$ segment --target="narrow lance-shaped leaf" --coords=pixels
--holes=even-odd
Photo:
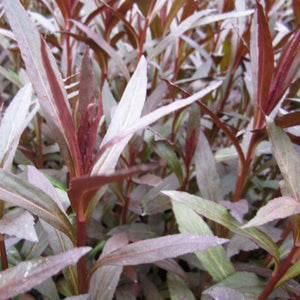
[[[139,241],[125,246],[103,257],[93,268],[91,272],[95,271],[99,267],[103,265],[135,265],[147,263],[151,263],[169,258],[177,257],[177,256],[204,250],[208,248],[217,246],[227,242],[228,240],[211,236],[207,236],[190,233],[181,233],[183,234],[178,234],[161,237]]]
[[[272,255],[277,262],[279,261],[279,251],[277,246],[267,235],[260,231],[254,228],[246,229],[240,229],[241,224],[233,217],[230,214],[226,208],[212,201],[206,200],[202,198],[195,196],[185,192],[173,191],[163,191],[163,193],[171,198],[171,199],[189,207],[199,214],[215,222],[224,226],[233,232],[239,234],[248,238]]]
[[[167,280],[169,292],[170,292],[171,300],[180,300],[184,299],[189,300],[195,300],[195,298],[192,292],[188,287],[186,283],[177,275],[168,272],[167,276]]]
[[[267,127],[270,141],[272,146],[272,150],[282,175],[288,186],[290,192],[290,196],[300,202],[300,167],[299,163],[295,163],[300,161],[299,154],[295,150],[291,142],[287,136],[281,128],[275,125],[273,121],[269,118],[267,118]]]
[[[269,92],[270,87],[274,70],[274,58],[272,42],[272,38],[270,32],[268,23],[262,5],[257,1],[255,14],[252,23],[251,30],[250,53],[252,69],[252,77],[254,93],[255,100],[257,104],[261,109],[265,110],[267,104]],[[262,120],[256,120],[260,122]]]
[[[21,293],[29,290],[33,287],[44,281],[46,279],[57,273],[62,269],[68,265],[77,263],[78,259],[92,249],[89,247],[83,247],[81,248],[76,248],[65,253],[53,256],[46,257],[24,262],[22,262],[15,267],[8,269],[4,271],[0,272],[0,292],[2,299],[7,299],[16,296]]]
[[[26,67],[26,71],[38,97],[42,109],[52,133],[60,147],[61,153],[72,175],[78,175],[80,172],[80,161],[79,150],[76,144],[76,139],[74,127],[71,121],[70,109],[66,92],[61,75],[56,64],[55,59],[41,37],[38,31],[29,18],[20,1],[16,0],[5,0],[3,3],[7,18],[17,41]]]
[[[54,227],[42,220],[40,220],[43,228],[46,233],[52,250],[54,254],[59,254],[75,248],[69,237]],[[32,166],[28,166],[28,173],[27,171],[28,178],[28,182],[40,189],[53,199],[61,209],[63,211],[65,210],[56,191],[54,187],[46,176],[41,172]],[[74,293],[78,293],[78,288],[76,267],[69,265],[63,269],[63,273],[65,278],[68,282]]]
[[[187,98],[182,100],[178,100],[168,105],[159,108],[144,116],[137,120],[121,132],[110,137],[110,139],[102,143],[101,148],[99,151],[98,156],[101,156],[106,150],[122,140],[129,135],[138,131],[139,130],[143,129],[149,125],[166,116],[195,102],[208,94],[216,89],[221,85],[221,81],[217,81],[211,83],[206,87],[202,90]]]
[[[236,271],[228,258],[227,259],[226,253],[222,246],[218,246],[216,247],[207,249],[207,250],[199,252],[195,252],[196,256],[200,259],[203,265],[213,278],[214,280],[218,282],[223,280],[234,273]],[[172,201],[173,210],[181,233],[186,232],[194,233],[213,236],[213,234],[209,227],[203,220],[199,215],[190,208],[182,204],[175,201]]]
[[[282,196],[284,197],[279,197],[271,200],[264,206],[259,209],[255,217],[246,224],[240,228],[248,228],[262,225],[273,220],[286,218],[290,216],[300,214],[300,203],[293,198],[286,196]]]
[[[265,112],[268,116],[278,103],[285,92],[290,86],[296,77],[297,72],[298,73],[300,65],[300,28],[298,28],[290,42],[287,45],[280,57],[275,70],[275,74],[269,95],[269,98]]]
[[[72,225],[65,214],[53,200],[52,198],[51,198],[41,190],[37,188],[23,180],[7,172],[0,168],[0,199],[11,203],[15,205],[23,208],[27,210],[36,215],[57,229],[63,232],[72,240],[73,244],[76,244],[76,239],[74,229]]]
[[[4,116],[1,121],[0,132],[1,139],[0,140],[0,164],[4,169],[9,170],[11,166],[19,141],[20,136],[40,106],[36,102],[34,107],[30,113],[29,109],[32,102],[31,100],[32,96],[32,87],[30,82],[20,89],[9,105],[5,112]]]
[[[215,202],[219,202],[223,200],[223,195],[221,183],[219,175],[217,171],[216,162],[213,154],[209,144],[203,132],[200,132],[200,135],[195,153],[195,157],[196,173],[197,183],[201,194],[203,198],[211,200]]]
[[[96,270],[91,279],[89,292],[91,295],[92,299],[103,300],[111,300],[114,295],[124,266],[114,265],[105,265],[107,266],[102,266]],[[110,238],[106,243],[103,250],[101,255],[98,260],[99,261],[104,256],[108,254],[113,251],[125,246],[129,243],[126,234],[122,233],[121,234],[117,234]]]

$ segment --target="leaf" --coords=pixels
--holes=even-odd
[[[300,27],[295,32],[295,33],[292,39],[288,42],[277,63],[274,76],[273,82],[270,90],[268,103],[265,112],[268,116],[274,108],[278,103],[285,92],[291,85],[295,79],[300,67]]]
[[[253,227],[260,226],[266,223],[274,220],[286,218],[292,215],[300,214],[300,203],[293,198],[286,196],[282,196],[284,197],[279,197],[271,200],[264,206],[259,209],[255,217],[246,224],[240,228],[248,228]]]
[[[73,244],[69,237],[63,233],[42,220],[41,221],[42,227],[46,233],[52,250],[54,254],[59,254],[65,252],[74,248]],[[51,183],[46,177],[46,176],[34,167],[32,166],[28,166],[28,181],[35,186],[40,189],[54,200],[63,212],[64,209],[59,197],[55,189]],[[74,294],[78,293],[77,276],[77,272],[74,266],[68,265],[63,271],[64,276],[73,292]]]
[[[91,39],[102,49],[110,56],[117,66],[122,72],[126,79],[129,80],[130,76],[126,65],[122,59],[117,51],[111,46],[107,43],[107,41],[98,34],[92,30],[88,27],[75,20],[71,21],[83,32]]]
[[[146,59],[142,56],[134,73],[127,85],[115,112],[106,134],[103,139],[100,146],[101,147],[107,143],[112,138],[119,135],[140,119],[141,114],[145,100],[147,87],[147,66]],[[96,159],[91,172],[92,175],[99,174],[108,173],[113,171],[120,155],[126,145],[130,139],[133,133],[127,136],[124,140],[119,142],[109,149],[108,149]]]
[[[95,271],[98,268],[103,265],[118,265],[122,266],[129,265],[137,265],[147,263],[152,263],[156,261],[162,260],[197,251],[201,251],[224,243],[229,241],[226,239],[222,239],[211,236],[206,236],[189,233],[181,233],[183,234],[178,234],[155,238],[136,242],[125,246],[101,258],[101,259],[93,268],[91,272]]]
[[[254,274],[249,272],[237,272],[223,281],[214,285],[205,291],[204,290],[204,294],[216,293],[220,287],[229,288],[231,289],[229,290],[223,289],[224,294],[222,295],[225,296],[229,292],[233,294],[235,293],[231,290],[234,290],[244,295],[245,299],[253,299],[251,298],[257,299],[263,289],[263,281]],[[244,299],[242,298],[236,298],[239,299]],[[235,299],[234,297],[230,299]],[[214,288],[218,288],[217,290]],[[223,298],[226,299],[228,298]]]
[[[195,252],[196,256],[200,259],[204,267],[209,273],[213,277],[214,281],[218,282],[223,280],[234,273],[235,270],[229,259],[226,257],[226,253],[222,246],[218,246],[216,247],[207,249],[207,250],[199,252]],[[197,214],[190,208],[175,201],[172,201],[173,209],[177,222],[179,226],[179,231],[182,233],[187,232],[213,236],[213,234],[208,225],[203,221],[201,217]]]
[[[34,226],[34,217],[26,211],[18,208],[9,212],[3,216],[0,220],[0,233],[15,236],[21,239],[25,239],[33,242],[37,242],[38,238]]]
[[[3,299],[10,298],[16,296],[21,293],[29,290],[36,285],[42,282],[46,279],[58,273],[62,269],[68,265],[77,263],[78,259],[92,249],[89,247],[83,247],[81,248],[76,248],[65,253],[61,254],[19,263],[16,267],[11,268],[4,271],[0,272],[0,294]]]
[[[230,300],[234,299],[245,300],[253,300],[257,299],[257,298],[246,296],[239,292],[231,288],[227,287],[219,287],[218,286],[210,288],[208,292],[204,292],[204,294],[208,294],[209,295],[215,299]]]
[[[168,272],[167,277],[168,289],[169,289],[171,300],[183,300],[181,299],[188,300],[195,300],[195,298],[193,294],[184,281],[178,276],[174,274]]]
[[[229,201],[220,201],[219,203],[229,210],[231,215],[238,221],[241,223],[243,223],[243,217],[247,212],[248,214],[248,204],[247,200],[242,199],[234,203]]]
[[[157,169],[160,165],[145,165],[141,164],[134,167],[117,171],[111,174],[94,176],[84,176],[77,178],[71,178],[70,183],[70,188],[68,192],[72,207],[77,214],[79,218],[83,218],[86,211],[90,202],[100,188],[108,184],[124,179],[129,176],[134,174],[148,171]]]
[[[254,93],[255,100],[258,106],[265,112],[266,107],[268,103],[268,96],[274,70],[274,56],[272,43],[272,39],[267,20],[262,6],[257,0],[256,4],[256,8],[253,20],[252,19],[251,31],[250,52],[252,71],[252,77]]]
[[[123,266],[117,265],[103,265],[96,270],[91,279],[89,292],[92,299],[103,300],[111,300],[115,293],[121,274],[123,270]],[[118,249],[127,245],[128,241],[126,234],[122,233],[118,233],[120,234],[116,234],[107,241],[105,245],[102,253],[98,260],[99,262],[102,257]],[[92,274],[90,272],[89,276]]]
[[[74,229],[72,225],[63,211],[59,207],[56,202],[41,190],[28,183],[17,177],[7,172],[0,168],[0,198],[3,200],[25,209],[36,215],[57,229],[63,232],[72,240],[73,244],[76,244],[76,241]]]
[[[240,223],[233,217],[230,214],[225,207],[216,203],[190,194],[185,192],[173,191],[163,191],[162,193],[168,196],[173,200],[177,202],[187,206],[192,209],[197,213],[215,222],[224,226],[233,232],[239,234],[248,238],[257,244],[262,248],[272,255],[277,262],[279,261],[279,251],[277,245],[264,233],[253,228],[247,229],[240,229]]]
[[[148,277],[143,274],[140,274],[140,280],[142,287],[143,293],[145,297],[146,300],[164,300],[165,298],[159,293],[158,289],[154,284]]]
[[[40,106],[35,102],[31,102],[32,94],[32,87],[29,83],[20,89],[9,105],[5,112],[4,116],[1,120],[0,133],[1,138],[0,141],[0,166],[5,169],[9,171],[11,167],[19,141],[20,137],[22,133],[37,111]],[[34,107],[30,110],[30,106],[34,103]]]
[[[286,282],[296,277],[300,274],[300,260],[298,259],[287,271],[280,279],[277,283],[275,287],[276,288],[280,287],[281,286]]]
[[[275,125],[273,121],[269,118],[267,118],[267,126],[269,137],[272,147],[272,151],[275,157],[277,163],[280,169],[282,175],[290,191],[290,196],[300,202],[300,165],[294,162],[300,161],[299,154],[295,150],[292,145],[292,144],[287,136],[281,128]]]
[[[29,18],[20,1],[16,0],[6,0],[3,3],[7,18],[17,41],[26,67],[26,71],[35,90],[45,117],[53,135],[60,147],[61,153],[72,175],[78,175],[80,171],[79,149],[76,145],[76,138],[74,129],[71,121],[70,108],[67,101],[67,97],[62,78],[54,58],[49,49],[45,44],[38,31]]]
[[[158,142],[153,141],[153,147],[155,152],[165,161],[166,161],[171,170],[175,173],[179,181],[180,185],[184,184],[183,183],[184,179],[182,168],[179,160],[177,156],[175,150],[170,147],[169,147],[167,143],[163,141],[156,141]]]
[[[218,203],[223,200],[223,195],[221,183],[220,178],[218,173],[215,159],[210,146],[203,132],[201,131],[197,146],[195,153],[195,159],[196,173],[197,183],[201,194],[203,198],[211,200]]]
[[[97,156],[101,156],[107,149],[112,147],[126,137],[144,128],[162,118],[199,100],[208,94],[216,89],[221,85],[221,81],[217,81],[211,83],[206,87],[202,90],[187,98],[173,102],[171,104],[163,106],[155,110],[148,114],[143,116],[137,120],[121,132],[110,138],[106,143],[102,142],[101,147]]]

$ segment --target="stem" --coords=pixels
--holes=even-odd
[[[8,269],[8,263],[6,249],[5,245],[4,236],[3,234],[0,234],[0,251],[1,259],[2,271]]]
[[[280,280],[290,267],[290,266],[294,264],[297,257],[300,251],[300,247],[298,247],[294,245],[289,254],[287,258],[283,264],[271,278],[264,290],[259,297],[258,300],[265,300],[271,294],[275,287],[278,281]]]
[[[78,284],[79,294],[83,294],[86,293],[86,287],[87,289],[86,282],[87,275],[86,264],[86,254],[79,259],[77,266],[78,280]],[[80,219],[77,215],[76,217],[77,225],[77,229],[78,247],[82,247],[86,246],[86,223],[85,219]]]

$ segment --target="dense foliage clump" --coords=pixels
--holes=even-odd
[[[299,299],[300,286],[296,279],[300,272],[300,169],[299,160],[300,92],[300,0],[277,1],[123,0],[39,0],[3,0],[0,4],[0,99],[1,103],[0,146],[0,248],[2,270],[0,274],[0,299],[21,299],[30,293],[44,299],[144,299],[149,300],[172,299]]]

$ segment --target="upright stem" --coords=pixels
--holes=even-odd
[[[0,234],[0,250],[1,260],[2,270],[4,270],[8,269],[8,263],[6,249],[5,245],[4,236],[3,234]]]
[[[283,264],[277,271],[275,274],[273,274],[269,282],[259,297],[258,300],[265,300],[271,294],[279,280],[280,280],[287,271],[295,262],[300,252],[300,248],[294,245],[289,254],[287,258]]]
[[[79,259],[77,266],[78,280],[78,284],[79,294],[82,294],[86,292],[87,287],[86,280],[87,276],[86,261],[86,254]],[[81,219],[77,216],[76,218],[77,224],[77,231],[78,247],[82,247],[86,246],[86,221]]]

